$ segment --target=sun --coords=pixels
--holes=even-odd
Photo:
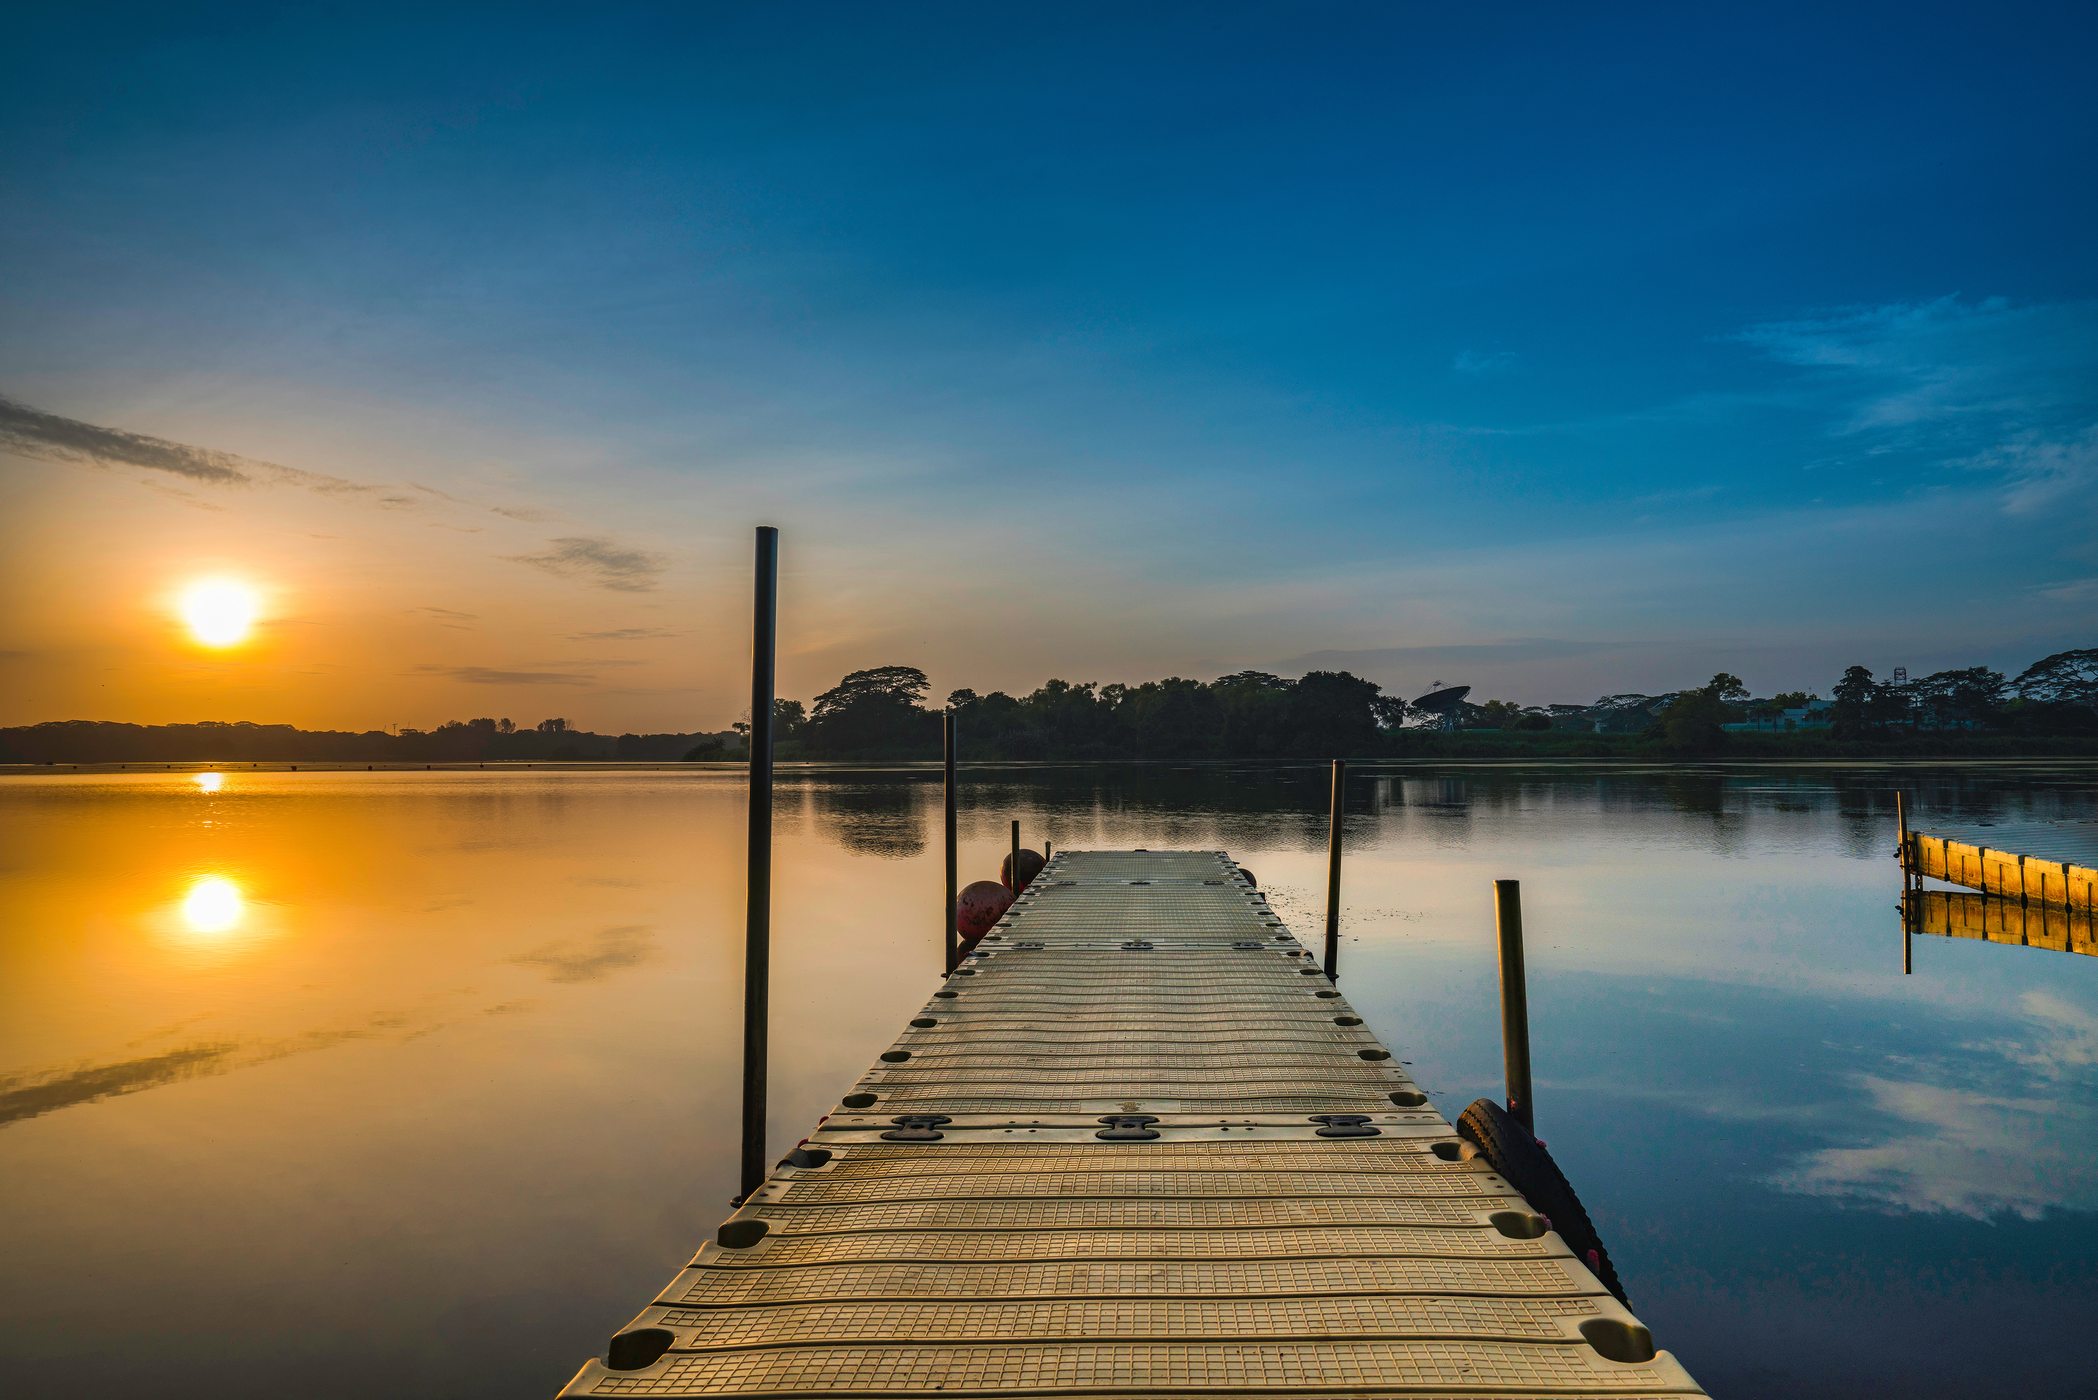
[[[209,647],[231,647],[248,638],[260,611],[260,597],[254,588],[237,580],[220,578],[197,581],[183,591],[179,604],[180,614],[196,640]]]

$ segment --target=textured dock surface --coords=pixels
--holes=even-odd
[[[1062,852],[832,1114],[563,1395],[574,1396],[1092,1396],[1234,1394],[1285,1396],[1606,1396],[1618,1400],[1703,1393],[1517,1194],[1462,1143],[1228,858],[1217,852]]]

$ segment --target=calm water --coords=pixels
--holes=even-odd
[[[0,1359],[12,1394],[549,1396],[682,1262],[725,1212],[735,1167],[742,827],[740,775],[721,771],[222,772],[0,775]],[[2090,817],[2093,770],[2057,767],[1947,770],[1361,769],[1353,783],[1342,983],[1448,1115],[1499,1089],[1489,879],[1524,880],[1540,1129],[1587,1200],[1645,1321],[1716,1395],[2091,1395],[2086,1317],[2098,1297],[2098,958],[1929,938],[1902,975],[1891,788],[1912,790],[1925,828]],[[939,960],[937,780],[928,774],[804,771],[780,789],[773,1103],[778,1142],[799,1137],[929,993]],[[1062,846],[1224,847],[1251,865],[1302,934],[1316,933],[1323,883],[1323,772],[1123,769],[970,773],[963,879],[993,874],[1008,815]]]

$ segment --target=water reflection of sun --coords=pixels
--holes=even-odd
[[[194,775],[193,781],[198,790],[205,794],[215,794],[222,790],[225,780],[223,774],[216,772],[202,772]]]
[[[180,904],[181,920],[191,932],[203,934],[222,934],[237,928],[246,916],[246,900],[239,885],[224,876],[210,875],[196,878]]]

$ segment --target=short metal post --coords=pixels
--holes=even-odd
[[[1043,857],[1046,864],[1053,854],[1052,843],[1045,837],[1044,842]]]
[[[1495,880],[1494,889],[1499,958],[1503,1040],[1508,1112],[1534,1134],[1534,1116],[1519,880]]]
[[[1021,841],[1019,820],[1014,818],[1011,822],[1011,848],[1007,883],[1008,887],[1017,898],[1020,888],[1020,877],[1019,873]]]
[[[1324,970],[1330,981],[1337,980],[1338,932],[1341,879],[1343,802],[1346,765],[1345,760],[1335,759],[1332,763],[1329,820],[1329,862],[1326,909]]]
[[[766,1178],[767,1076],[775,658],[776,654],[778,530],[774,527],[757,527],[749,750],[747,876],[741,1165],[739,1203],[757,1189]]]
[[[957,925],[958,875],[957,793],[956,774],[956,717],[950,708],[943,713],[944,831],[944,948],[945,970],[951,973],[959,963],[961,951]]]

